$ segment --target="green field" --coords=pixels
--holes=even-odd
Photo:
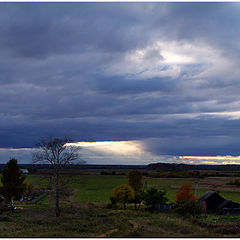
[[[128,180],[126,176],[118,175],[73,175],[72,183],[68,184],[68,187],[76,190],[74,198],[75,201],[80,203],[91,202],[105,202],[109,201],[110,196],[112,196],[114,187],[115,187],[121,184],[128,183]],[[170,201],[175,201],[176,197],[177,188],[171,188],[172,185],[179,186],[188,180],[176,179],[170,179],[148,178],[144,178],[144,182],[147,182],[147,187],[154,187],[164,189]],[[33,183],[35,188],[43,188],[47,186],[47,180],[40,175],[26,175],[26,181]]]
[[[143,205],[139,210],[134,210],[134,206],[129,204],[126,211],[119,205],[113,208],[108,208],[109,199],[113,192],[114,187],[129,181],[126,175],[102,175],[98,174],[84,175],[73,175],[70,182],[66,187],[67,191],[62,194],[60,198],[60,206],[62,211],[59,219],[55,217],[54,207],[55,202],[54,193],[49,187],[48,181],[45,176],[41,175],[26,174],[26,181],[33,183],[35,189],[50,189],[48,195],[35,204],[17,202],[16,206],[21,208],[14,213],[8,211],[3,214],[10,217],[10,222],[1,222],[0,227],[1,237],[118,237],[170,237],[174,238],[179,237],[240,237],[240,217],[227,215],[223,216],[215,214],[203,214],[197,219],[212,224],[219,224],[214,229],[202,227],[195,223],[192,218],[185,218],[177,215],[173,212],[167,213],[151,213],[145,210]],[[151,178],[145,177],[143,181],[147,183],[148,188],[153,187],[160,189],[164,189],[170,202],[176,200],[176,193],[180,186],[185,182],[190,182],[194,186],[196,183],[196,179]],[[223,190],[219,193],[228,199],[235,201],[240,201],[240,194],[237,188],[230,186],[229,191],[225,191],[228,183],[229,179],[221,179],[210,178],[198,181],[199,186],[204,186],[204,189],[199,189],[200,195],[213,187],[221,180],[221,185]],[[70,175],[64,175],[64,180],[68,179]]]
[[[113,193],[113,188],[119,185],[124,183],[128,183],[127,176],[121,175],[97,175],[75,175],[72,177],[71,182],[68,187],[74,190],[74,201],[79,203],[94,202],[100,202],[98,203],[108,202],[110,197]],[[194,188],[196,180],[194,179],[186,179],[156,178],[149,178],[145,177],[143,181],[147,183],[147,187],[153,187],[165,190],[168,198],[170,202],[175,201],[176,197],[176,193],[181,185],[185,182],[191,182]],[[48,185],[48,180],[41,175],[34,175],[30,174],[26,176],[26,182],[32,182],[35,188],[46,188]],[[240,193],[235,191],[228,191],[222,190],[218,192],[227,199],[234,201],[240,202]],[[199,189],[200,196],[207,191],[207,189]]]

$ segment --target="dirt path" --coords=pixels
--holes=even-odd
[[[138,223],[134,222],[136,221],[130,220],[129,219],[129,223],[133,225],[133,229],[131,230],[135,231],[138,227],[139,226]]]
[[[118,231],[118,229],[116,228],[111,230],[110,230],[105,233],[102,234],[98,236],[95,237],[99,238],[105,238],[109,236],[109,235]],[[132,226],[133,224],[133,229],[130,230],[133,231],[137,230],[137,229],[139,226],[140,225],[133,220],[129,220],[129,222]]]
[[[118,231],[118,229],[113,229],[111,230],[110,230],[107,232],[98,236],[95,236],[98,238],[102,238],[109,237],[107,236],[113,233]]]
[[[78,191],[76,188],[74,188],[72,193],[68,198],[69,203],[70,202],[74,202],[74,198]]]

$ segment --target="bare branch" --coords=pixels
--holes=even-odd
[[[52,165],[53,167],[53,175],[55,183],[56,201],[56,214],[57,218],[60,214],[59,203],[59,189],[61,188],[60,175],[60,169],[61,169],[66,166],[69,165],[78,159],[79,159],[79,153],[80,147],[76,147],[66,144],[73,142],[72,140],[67,138],[68,137],[60,138],[54,138],[50,136],[50,137],[46,138],[42,138],[39,143],[35,144],[37,145],[38,149],[37,151],[33,153],[33,162],[36,163],[40,162],[43,163],[48,163]]]

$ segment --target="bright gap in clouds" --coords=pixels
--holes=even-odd
[[[182,160],[182,163],[191,164],[215,164],[213,165],[220,164],[240,164],[240,156],[233,156],[227,155],[225,156],[180,156],[178,157],[181,162]]]
[[[141,142],[137,141],[100,141],[98,142],[84,142],[68,143],[68,145],[73,146],[91,149],[92,151],[101,152],[105,154],[118,155],[122,156],[131,155],[141,155],[144,153],[143,148]]]

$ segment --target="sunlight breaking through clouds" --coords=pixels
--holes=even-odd
[[[227,155],[225,156],[179,156],[179,160],[182,160],[183,163],[200,164],[240,164],[240,156],[233,156]]]
[[[141,155],[145,153],[143,149],[142,150],[142,145],[140,141],[101,141],[97,142],[82,142],[70,143],[67,145],[76,146],[89,149],[93,151],[100,152],[107,154],[116,155],[125,155],[123,156],[132,155]]]
[[[165,77],[176,78],[184,73],[186,78],[186,66],[198,65],[198,68],[193,71],[196,71],[187,74],[191,79],[205,76],[204,73],[213,69],[217,70],[220,64],[222,61],[229,62],[229,59],[225,59],[218,50],[206,43],[200,42],[195,43],[191,42],[184,42],[180,43],[176,41],[166,41],[155,39],[152,43],[142,48],[139,48],[125,53],[122,58],[108,65],[104,72],[108,75],[116,74],[117,75],[128,75],[131,79],[135,78],[141,80],[156,77]],[[202,65],[205,67],[202,69]]]

